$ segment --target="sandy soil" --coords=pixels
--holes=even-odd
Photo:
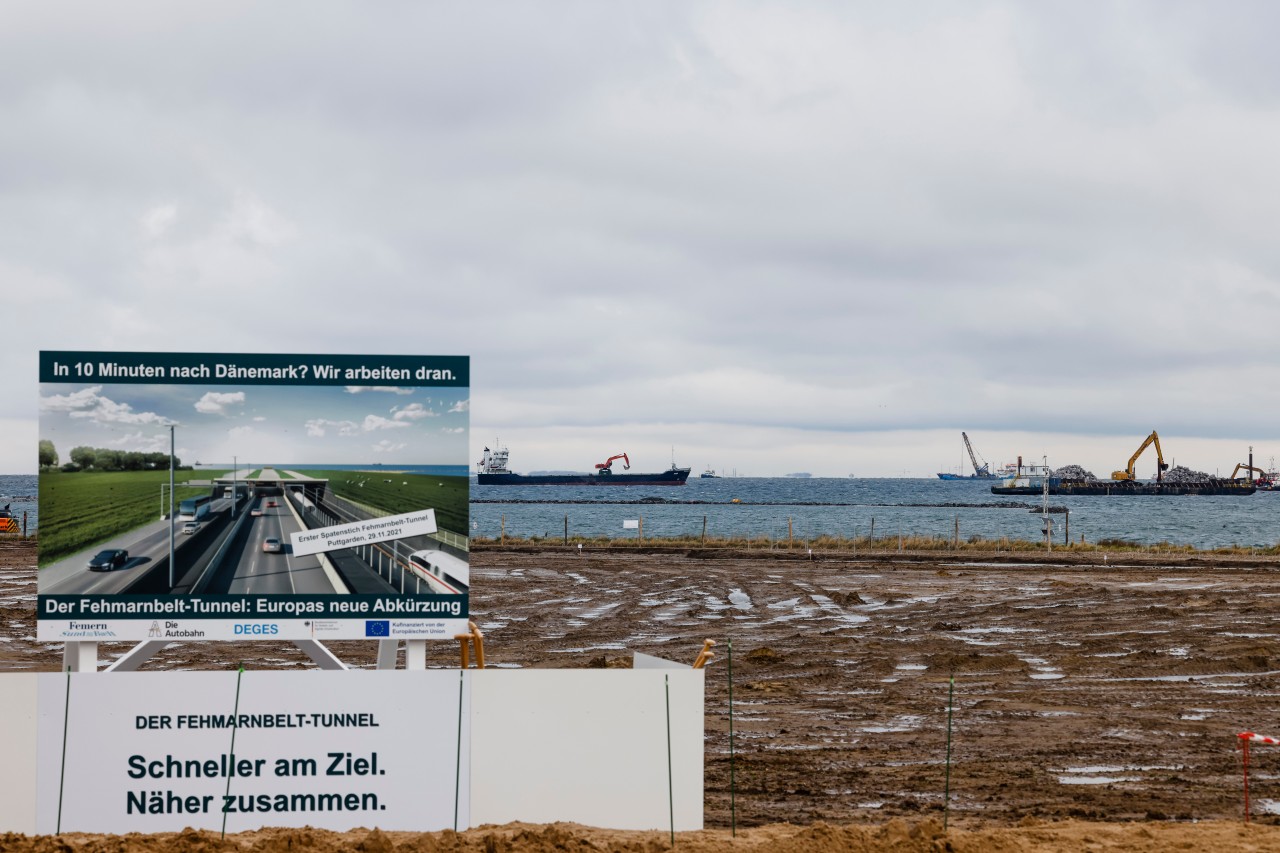
[[[940,822],[930,819],[914,823],[894,819],[882,825],[836,825],[819,822],[808,826],[778,824],[741,830],[733,837],[728,829],[676,834],[675,849],[696,853],[747,851],[751,853],[992,853],[1079,853],[1083,851],[1129,851],[1133,853],[1167,853],[1171,850],[1222,853],[1226,851],[1275,851],[1280,843],[1280,829],[1226,822],[1114,824],[1073,821],[1043,823],[1029,818],[1016,827],[944,831]],[[54,837],[29,837],[0,834],[0,851],[15,853],[215,853],[219,851],[250,851],[270,853],[361,851],[367,853],[556,853],[596,851],[651,853],[672,849],[670,837],[665,833],[608,831],[571,824],[535,825],[512,824],[499,827],[483,827],[464,832],[412,833],[360,830],[344,833],[310,829],[268,829],[219,837],[216,833],[188,831],[178,834],[135,835],[111,837],[77,834]]]
[[[820,850],[1280,850],[1280,751],[1257,747],[1252,753],[1254,825],[1243,827],[1237,731],[1280,734],[1277,564],[1258,559],[1108,558],[1074,555],[1071,564],[948,559],[945,555],[828,555],[810,562],[803,553],[623,550],[594,553],[489,547],[472,554],[473,614],[485,633],[490,666],[626,666],[633,650],[692,662],[705,637],[719,642],[707,682],[706,821],[705,833],[677,835],[677,845],[693,849]],[[255,849],[391,849],[456,850],[657,849],[670,844],[662,834],[606,832],[567,826],[497,828],[414,836],[275,831],[236,837],[235,845]],[[34,555],[0,546],[0,670],[57,670],[61,646],[33,642]],[[173,645],[147,668],[279,668],[311,665],[289,645]],[[954,676],[949,834],[940,836],[946,774],[948,693]],[[137,839],[137,849],[217,849],[217,839]],[[331,643],[338,656],[355,665],[373,665],[373,643]],[[730,798],[728,640],[733,653],[734,797]],[[451,665],[457,650],[442,646],[432,662]],[[0,849],[41,849],[0,837]],[[91,849],[89,840],[70,838],[74,849]],[[735,816],[739,831],[732,843],[727,829]],[[104,659],[125,650],[103,645]]]

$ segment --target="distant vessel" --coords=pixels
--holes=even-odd
[[[965,475],[943,472],[937,474],[938,478],[945,481],[964,480],[1004,480],[1017,475],[1019,470],[1018,463],[1007,463],[995,473],[984,473],[980,475]]]
[[[698,476],[701,478],[720,478],[720,475],[716,474],[714,470],[709,466]]]
[[[1004,495],[1017,494],[1044,494],[1047,480],[1049,494],[1057,494],[1061,480],[1053,475],[1053,470],[1046,465],[1022,465],[1020,456],[1018,462],[1000,483],[991,487],[991,493]]]
[[[990,464],[984,461],[980,463],[978,455],[974,450],[965,432],[962,432],[962,440],[974,470],[974,474],[966,475],[959,473],[939,472],[937,475],[940,480],[948,481],[973,479],[982,480],[991,480],[1000,479],[1002,475],[1007,476],[1012,466],[1006,465],[1001,474],[993,474],[990,470]],[[963,458],[962,456],[961,470],[963,470]]]
[[[614,455],[602,463],[596,464],[596,473],[544,474],[523,475],[511,472],[508,467],[509,453],[507,449],[498,445],[494,451],[485,446],[482,459],[477,464],[477,483],[483,485],[594,485],[615,486],[642,485],[684,485],[691,472],[691,468],[678,468],[674,462],[668,470],[660,473],[614,473],[612,463],[620,458],[624,463],[624,470],[630,469],[629,459],[626,453]]]

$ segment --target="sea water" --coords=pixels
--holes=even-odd
[[[899,535],[952,539],[958,522],[960,538],[1043,541],[1039,496],[999,496],[990,494],[991,481],[943,481],[935,479],[769,478],[693,478],[685,486],[499,486],[471,484],[471,534],[491,538],[507,536],[562,538],[567,515],[570,536],[638,538],[640,527],[624,527],[624,521],[642,522],[644,537],[701,537],[705,520],[707,536],[802,542],[822,536],[857,538],[869,536],[873,519],[879,545],[892,547]],[[1250,496],[1050,496],[1049,506],[1069,509],[1069,514],[1052,514],[1054,542],[1062,543],[1068,518],[1072,541],[1115,539],[1141,544],[1169,543],[1206,548],[1235,546],[1265,548],[1280,543],[1280,492],[1258,492]],[[32,474],[0,475],[0,508],[7,503],[20,522],[25,511],[30,533],[38,529],[37,477]]]
[[[998,496],[990,493],[991,481],[942,481],[937,479],[769,478],[693,478],[685,486],[500,486],[471,484],[471,534],[495,539],[504,531],[509,536],[562,538],[567,516],[569,536],[639,538],[641,526],[623,526],[626,521],[641,523],[644,537],[701,537],[705,521],[706,536],[804,541],[824,536],[856,538],[870,536],[873,519],[877,543],[892,547],[899,535],[952,539],[958,526],[960,541],[972,538],[1043,541],[1042,499],[1037,496]],[[1054,541],[1062,544],[1068,524],[1073,542],[1116,539],[1139,544],[1167,543],[1200,547],[1271,547],[1280,542],[1280,492],[1258,492],[1250,496],[1049,496],[1048,505],[1069,510],[1051,515]]]

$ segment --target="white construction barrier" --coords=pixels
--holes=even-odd
[[[36,832],[36,786],[32,783],[37,777],[37,721],[36,704],[38,677],[36,673],[5,674],[0,679],[0,731],[4,731],[6,772],[0,774],[0,832],[11,831],[31,834]]]
[[[519,821],[538,823],[565,821],[621,829],[668,829],[673,823],[677,831],[703,828],[703,675],[686,667],[684,671],[570,670],[487,670],[473,673],[472,764],[473,781],[472,818],[476,825]],[[670,741],[668,754],[668,695],[670,720]]]
[[[160,832],[192,827],[233,832],[265,826],[313,826],[343,831],[358,827],[426,831],[516,820],[535,822],[571,821],[618,829],[701,829],[703,806],[703,671],[491,670],[79,673],[0,676],[0,723],[10,740],[0,806],[0,832]]]

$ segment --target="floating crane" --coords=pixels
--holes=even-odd
[[[1146,438],[1137,450],[1130,458],[1126,469],[1122,471],[1114,471],[1111,476],[1112,481],[1135,481],[1135,466],[1138,459],[1148,446],[1154,444],[1158,461],[1156,481],[1162,483],[1164,471],[1169,469],[1169,464],[1164,461],[1157,432],[1153,430],[1151,434]]]
[[[990,477],[989,464],[984,461],[979,465],[978,457],[969,440],[966,433],[962,431],[962,437],[975,472],[976,476],[982,478]]]
[[[623,467],[625,471],[630,468],[629,459],[626,453],[622,453],[610,457],[605,462],[596,464],[595,467],[600,474],[612,474],[612,464],[615,460],[622,459],[624,463]]]

